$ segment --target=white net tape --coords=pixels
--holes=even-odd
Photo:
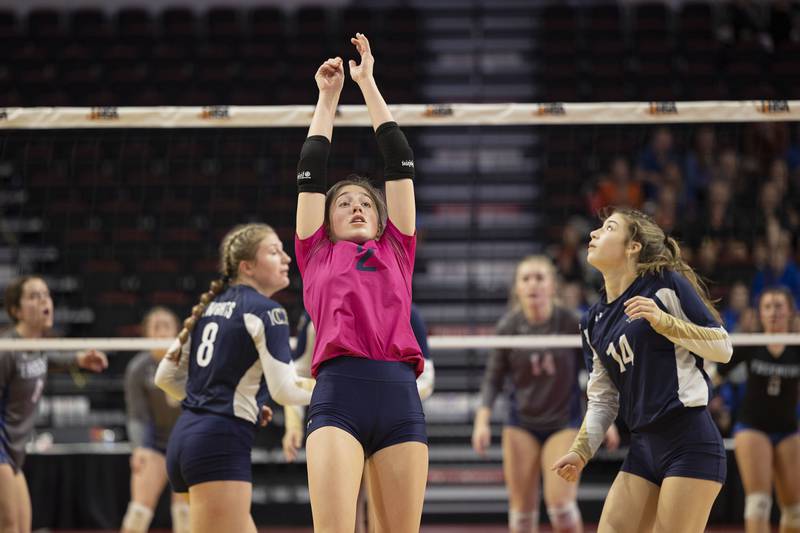
[[[397,121],[404,126],[503,125],[610,124],[631,124],[792,121],[800,121],[800,100],[743,100],[735,101],[573,103],[428,104],[405,104],[390,106]],[[170,128],[281,127],[308,127],[313,113],[313,105],[291,106],[119,107],[74,107],[0,108],[0,129]],[[371,122],[366,107],[362,105],[340,105],[335,126],[369,126]]]
[[[131,338],[52,338],[50,339],[0,339],[0,351],[68,351],[88,349],[96,349],[106,351],[135,351],[159,349],[167,349],[172,341],[163,339]],[[480,336],[448,336],[440,335],[427,338],[432,350],[456,350],[498,348],[580,348],[580,335]],[[754,346],[771,344],[780,345],[800,345],[800,334],[732,334],[731,339],[734,346]]]

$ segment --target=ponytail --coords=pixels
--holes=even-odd
[[[248,224],[235,227],[226,234],[220,245],[220,278],[211,282],[208,290],[200,296],[199,301],[192,309],[191,314],[184,321],[176,342],[172,345],[165,356],[173,361],[179,361],[182,347],[187,343],[196,324],[205,311],[206,307],[237,278],[239,265],[241,261],[254,259],[261,241],[268,235],[275,232],[273,228],[265,224]]]
[[[181,348],[187,343],[192,332],[197,322],[204,312],[209,303],[226,288],[227,283],[223,278],[211,282],[208,290],[200,296],[199,302],[192,309],[191,314],[183,321],[183,327],[178,335],[178,343],[172,345],[166,356],[169,359],[176,362],[180,359]]]
[[[718,322],[722,323],[721,317],[710,298],[706,285],[683,258],[679,243],[673,238],[667,235],[651,218],[640,211],[628,208],[613,208],[603,212],[603,219],[614,213],[618,213],[624,217],[628,223],[629,240],[641,243],[641,250],[637,259],[637,273],[641,275],[648,273],[661,273],[664,269],[673,271],[683,275],[692,286],[708,310]]]

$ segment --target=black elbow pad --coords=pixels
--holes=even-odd
[[[320,135],[308,136],[302,146],[300,157],[297,168],[297,184],[299,192],[315,192],[325,194],[327,191],[327,165],[331,142],[324,136]]]
[[[404,134],[395,121],[382,123],[376,130],[376,137],[379,148],[384,160],[384,180],[392,180],[414,178],[415,173],[413,152]]]

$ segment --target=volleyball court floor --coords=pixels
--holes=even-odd
[[[508,533],[508,528],[501,524],[455,524],[449,525],[438,524],[434,525],[423,525],[419,533]],[[259,528],[258,533],[313,533],[312,528],[294,527],[277,527],[273,528]],[[91,531],[95,533],[117,533],[112,530],[59,530],[39,529],[32,533],[87,533]],[[713,526],[705,531],[716,533],[744,533],[744,526]],[[596,533],[596,526],[585,526],[584,533]],[[171,533],[171,530],[161,529],[151,529],[149,533]],[[545,533],[553,532],[548,526],[540,526],[539,533]]]

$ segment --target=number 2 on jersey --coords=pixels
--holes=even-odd
[[[621,373],[625,372],[627,363],[634,364],[634,353],[625,335],[622,335],[619,339],[619,345],[621,354],[617,352],[616,348],[614,347],[613,342],[608,345],[607,354],[613,358],[618,363]]]
[[[214,344],[219,328],[218,324],[214,322],[209,322],[204,328],[201,335],[201,342],[196,352],[197,364],[201,367],[206,367],[210,362],[212,358],[214,349]]]
[[[372,272],[377,271],[377,267],[371,267],[366,265],[366,263],[374,254],[374,249],[366,249],[366,252],[361,245],[357,245],[357,252],[360,253],[365,251],[364,255],[358,260],[356,267],[357,270],[367,272]]]

